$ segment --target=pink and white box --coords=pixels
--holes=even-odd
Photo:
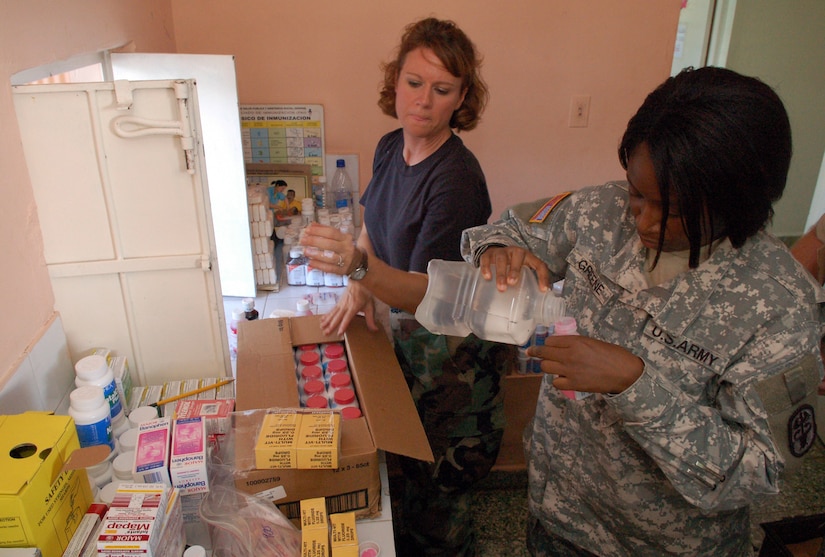
[[[135,451],[135,462],[133,470],[134,478],[145,483],[162,483],[170,487],[172,486],[169,470],[171,430],[171,418],[165,417],[143,422],[139,425],[138,436]]]
[[[179,418],[174,420],[170,469],[172,485],[180,490],[183,496],[209,492],[206,463],[206,430],[204,417],[193,417],[191,418]]]

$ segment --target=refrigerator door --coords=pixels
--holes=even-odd
[[[231,370],[203,156],[195,80],[156,81],[17,86],[12,90],[43,237],[44,255],[53,286],[56,310],[61,314],[72,359],[77,360],[90,348],[105,347],[126,358],[140,385],[160,384],[168,380],[231,375]]]

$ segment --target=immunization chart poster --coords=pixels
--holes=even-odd
[[[301,164],[311,165],[313,176],[324,176],[324,122],[322,105],[273,105],[244,105],[240,106],[244,160],[248,163]]]

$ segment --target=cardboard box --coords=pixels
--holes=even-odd
[[[504,404],[506,423],[499,453],[493,470],[506,471],[518,471],[526,469],[523,442],[523,435],[524,429],[534,416],[539,392],[544,375],[526,374],[508,374],[503,379],[502,385],[505,391]]]
[[[38,547],[44,557],[61,557],[92,501],[90,485],[85,470],[63,470],[64,465],[73,451],[80,448],[77,434],[72,417],[36,412],[27,412],[19,415],[0,416],[0,547]]]
[[[324,335],[320,328],[320,315],[290,318],[271,318],[239,323],[239,347],[237,363],[235,428],[234,432],[235,484],[242,491],[252,494],[274,489],[282,496],[276,503],[288,518],[298,518],[300,499],[325,497],[335,512],[355,511],[358,518],[378,515],[380,511],[381,486],[378,462],[378,449],[432,462],[433,455],[391,344],[383,331],[369,332],[363,317],[355,317],[344,338],[349,363],[356,392],[361,403],[362,418],[341,421],[341,446],[338,469],[330,470],[255,470],[254,444],[265,412],[243,412],[276,407],[297,408],[299,403],[293,347],[298,345],[341,341],[341,337]]]

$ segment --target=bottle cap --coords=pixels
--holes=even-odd
[[[113,464],[114,473],[117,478],[130,481],[133,481],[132,470],[134,465],[135,455],[135,451],[126,451],[117,456],[114,461]]]
[[[105,357],[98,355],[90,355],[80,359],[75,365],[75,371],[77,376],[83,380],[89,381],[105,375],[109,368]]]
[[[255,308],[254,307],[254,299],[252,298],[244,298],[242,301],[242,306],[246,312],[250,311]]]
[[[326,364],[327,366],[327,372],[330,374],[335,374],[345,372],[347,371],[347,365],[345,361],[341,359],[335,359],[330,361]]]
[[[291,258],[300,258],[303,254],[303,250],[299,248],[294,247],[290,249],[289,254]]]
[[[317,365],[319,362],[319,357],[317,353],[313,351],[306,351],[300,354],[299,363],[304,366]]]
[[[351,407],[346,407],[341,410],[342,419],[355,419],[361,417],[362,414],[360,409],[358,407],[350,406]]]
[[[331,359],[338,359],[342,358],[344,353],[344,347],[340,344],[329,344],[324,347],[323,353],[326,358]]]
[[[335,392],[334,397],[336,404],[341,405],[345,405],[353,403],[355,399],[355,392],[350,388],[346,387],[342,388]]]
[[[336,162],[336,167],[339,168],[344,168],[346,163],[344,159],[337,159]]]
[[[310,380],[305,383],[304,388],[304,392],[308,395],[312,396],[314,395],[318,395],[324,392],[325,387],[322,381],[318,380]]]
[[[106,403],[102,387],[94,386],[83,386],[73,390],[70,394],[70,406],[78,411],[84,411],[93,410]]]
[[[575,333],[577,330],[577,323],[574,317],[567,316],[562,318],[555,322],[554,327],[554,331],[556,335],[569,335]]]
[[[308,398],[306,404],[306,408],[313,408],[320,409],[328,407],[328,402],[326,397],[319,395],[313,395]]]
[[[306,381],[316,380],[320,380],[322,376],[322,370],[319,366],[313,365],[304,366],[301,371],[301,377]]]
[[[128,414],[128,420],[132,428],[138,428],[141,423],[158,418],[157,408],[150,406],[142,406],[134,409]]]
[[[302,311],[308,311],[309,309],[309,301],[305,299],[301,299],[297,301],[297,309],[299,312]]]
[[[338,389],[348,387],[351,385],[351,379],[349,373],[336,373],[329,378],[331,388]]]

